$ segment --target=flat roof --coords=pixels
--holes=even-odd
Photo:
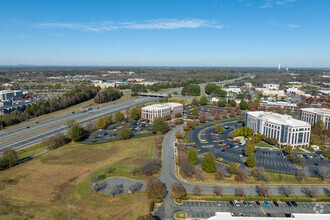
[[[144,110],[160,110],[170,108],[183,106],[182,107],[184,106],[180,103],[168,102],[170,103],[162,103],[150,105],[142,108]]]
[[[301,110],[313,113],[319,114],[328,115],[330,116],[330,109],[324,108],[302,108]]]
[[[252,112],[247,112],[247,114],[251,115],[257,118],[262,119],[269,122],[277,124],[280,124],[292,126],[306,126],[310,127],[311,125],[307,122],[295,119],[288,115],[284,115],[272,112],[256,111]]]

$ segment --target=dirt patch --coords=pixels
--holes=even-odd
[[[84,172],[88,171],[88,168],[86,167],[83,168],[79,170],[80,173],[84,173]]]

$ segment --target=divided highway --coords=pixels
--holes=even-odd
[[[13,149],[17,150],[40,142],[45,139],[60,133],[67,133],[67,125],[64,124],[70,120],[75,120],[80,123],[83,124],[96,120],[97,118],[101,116],[110,114],[140,105],[146,104],[155,101],[155,98],[147,97],[138,97],[112,103],[106,104],[98,109],[93,109],[92,111],[82,112],[78,112],[60,117],[50,118],[55,116],[54,115],[47,117],[46,115],[42,120],[46,119],[46,121],[41,121],[38,123],[34,123],[38,120],[31,120],[31,122],[22,123],[0,131],[0,155],[4,153],[8,149]],[[173,92],[180,92],[181,88],[175,88],[163,92],[163,94],[169,94]],[[240,77],[234,79],[226,80],[219,82],[213,82],[219,84],[233,81],[241,79],[245,77]],[[204,83],[199,86],[204,86],[208,84]]]
[[[53,136],[60,133],[67,133],[67,125],[64,123],[73,119],[82,124],[86,124],[87,123],[95,120],[101,116],[110,114],[140,105],[146,104],[155,101],[155,98],[145,97],[142,98],[133,98],[128,100],[124,100],[119,102],[107,104],[97,109],[85,112],[81,112],[57,118],[36,124],[30,126],[30,128],[19,128],[15,130],[11,130],[7,131],[6,129],[0,131],[0,143],[9,139],[7,142],[0,144],[0,154],[4,153],[5,150],[10,149],[15,149],[15,150],[29,146],[33,144],[38,143],[49,137]],[[27,133],[30,132],[34,132],[33,134],[26,136],[10,141],[10,139]]]

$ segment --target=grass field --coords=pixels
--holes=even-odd
[[[266,143],[262,141],[259,142],[255,145],[257,146],[271,148],[275,148],[275,147]]]
[[[138,216],[148,214],[149,210],[149,201],[142,192],[131,195],[124,194],[113,198],[99,194],[93,194],[90,183],[89,177],[90,173],[110,165],[115,169],[110,176],[119,176],[130,177],[128,170],[131,165],[138,166],[149,157],[154,147],[154,136],[149,136],[121,141],[110,142],[99,144],[91,144],[71,143],[37,157],[32,160],[4,171],[0,171],[0,219],[19,219],[23,218],[50,219],[136,219]],[[43,147],[37,144],[33,150],[21,153],[21,155],[26,155]],[[143,179],[143,177],[135,177],[135,179]]]

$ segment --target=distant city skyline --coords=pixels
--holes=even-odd
[[[36,0],[28,1],[18,0],[0,2],[1,11],[0,16],[0,66],[10,65],[87,66],[154,66],[205,67],[270,67],[277,68],[281,64],[281,69],[298,67],[330,67],[330,44],[328,40],[330,33],[330,3],[326,0],[313,1],[303,0],[163,0],[142,0],[138,1],[130,0],[113,0],[109,1],[101,0],[92,1],[84,0],[60,0],[56,1]]]

